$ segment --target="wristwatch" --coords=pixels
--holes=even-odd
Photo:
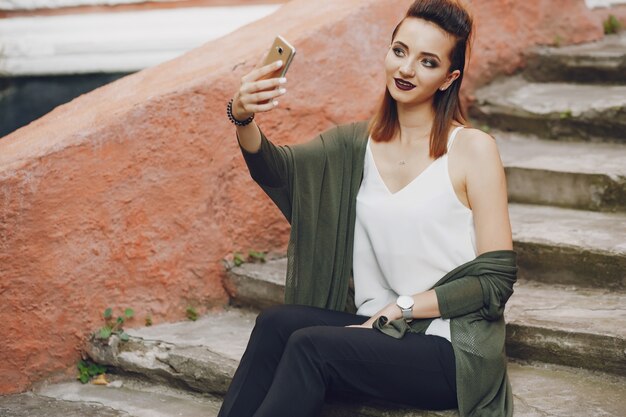
[[[410,296],[402,295],[397,298],[396,304],[400,309],[402,313],[403,318],[408,322],[413,320],[412,310],[414,305],[414,299]]]

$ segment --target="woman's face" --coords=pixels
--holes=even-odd
[[[398,30],[385,59],[386,79],[386,85],[392,97],[399,103],[416,104],[431,100],[437,90],[441,88],[447,88],[460,74],[459,70],[448,73],[451,63],[449,57],[455,42],[454,38],[435,24],[419,18],[406,18]],[[411,83],[414,87],[406,87],[398,83],[398,79]]]

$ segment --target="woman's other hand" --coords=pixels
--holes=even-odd
[[[367,321],[360,325],[350,325],[344,327],[352,327],[373,328],[373,323],[377,320],[382,316],[386,316],[388,320],[392,320],[401,317],[400,311],[398,307],[397,307],[395,303],[391,303],[379,311],[374,315],[367,320]]]
[[[279,78],[261,79],[275,71],[283,65],[282,59],[267,65],[253,70],[242,78],[240,87],[234,97],[233,104],[233,116],[238,120],[245,120],[254,113],[270,111],[279,105],[276,98],[286,93],[286,78]]]

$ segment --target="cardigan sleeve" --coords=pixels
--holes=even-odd
[[[261,139],[261,145],[259,150],[255,153],[249,152],[241,146],[238,134],[237,138],[239,146],[249,170],[252,178],[261,186],[271,187],[276,188],[285,186],[288,181],[288,174],[289,156],[285,148],[281,146],[277,146],[268,140],[263,131],[259,128]]]
[[[237,134],[238,143],[243,156],[252,178],[263,190],[271,199],[279,209],[287,220],[291,223],[292,213],[292,199],[290,181],[292,162],[291,154],[288,148],[283,146],[277,146],[268,140],[259,127],[261,138],[261,148],[255,153],[249,152],[242,147]]]
[[[303,172],[308,169],[321,174],[326,161],[328,148],[327,144],[336,141],[343,133],[340,126],[335,126],[319,134],[309,141],[293,145],[275,145],[270,141],[259,127],[261,138],[260,150],[255,153],[249,152],[242,147],[237,136],[238,143],[243,156],[252,178],[257,183],[279,208],[289,222],[291,223],[292,217],[296,171],[299,170]]]
[[[439,306],[439,310],[442,318],[446,319],[467,314],[468,313],[479,310],[483,305],[483,297],[482,288],[477,277],[473,276],[466,276],[434,288],[436,294]]]
[[[498,320],[504,313],[505,304],[513,293],[513,286],[516,280],[515,276],[494,272],[477,275],[469,275],[446,283],[435,288],[435,292],[438,300],[441,317],[445,319],[459,316],[478,311],[483,318],[490,321]]]

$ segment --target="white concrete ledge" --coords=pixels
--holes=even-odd
[[[7,76],[36,75],[52,75],[103,72],[128,72],[140,70],[174,58],[213,39],[226,35],[240,27],[273,13],[281,5],[259,5],[249,6],[182,8],[118,13],[53,16],[21,17],[2,20],[0,27],[0,75]]]
[[[24,10],[54,9],[58,8],[80,6],[111,6],[123,4],[154,2],[160,2],[165,0],[0,0],[0,10],[11,11]]]
[[[619,5],[626,5],[626,0],[585,0],[586,4],[590,9],[597,8],[606,8]]]

